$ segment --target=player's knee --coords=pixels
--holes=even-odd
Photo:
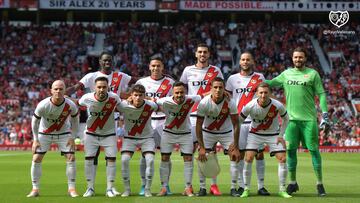
[[[264,153],[263,152],[259,152],[256,156],[256,160],[263,160],[264,158]]]
[[[193,156],[191,155],[185,155],[183,156],[184,162],[192,162],[193,158]]]
[[[161,157],[161,161],[165,162],[169,162],[170,160],[170,155],[168,154],[162,154]]]
[[[121,157],[121,160],[122,164],[126,164],[129,163],[130,159],[131,159],[131,155],[127,153],[123,153]]]
[[[245,155],[245,151],[240,151],[240,160],[244,160]]]
[[[279,163],[286,163],[286,158],[285,154],[282,154],[277,157]]]
[[[106,162],[115,162],[116,161],[116,157],[105,157]]]
[[[33,156],[33,160],[32,158],[33,162],[37,163],[41,163],[43,159],[43,155],[39,154],[34,154]]]

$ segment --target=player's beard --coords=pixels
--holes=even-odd
[[[184,102],[185,97],[183,96],[178,96],[180,97],[175,97],[175,102],[178,104],[180,104]]]
[[[107,93],[105,93],[99,92],[98,95],[97,94],[99,100],[102,101],[106,99],[107,95]]]
[[[300,69],[304,67],[305,66],[305,62],[304,62],[298,61],[300,62],[294,62],[294,67]]]

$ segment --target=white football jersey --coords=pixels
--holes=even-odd
[[[125,121],[125,137],[136,138],[148,138],[153,137],[153,129],[151,125],[151,118],[150,118],[153,111],[157,111],[159,109],[158,108],[157,104],[151,101],[145,100],[144,104],[141,107],[137,108],[134,106],[128,103],[129,102],[125,100],[121,102],[119,110],[123,113]]]
[[[211,88],[211,82],[214,78],[218,77],[223,78],[223,75],[221,71],[218,67],[211,65],[207,67],[203,68],[198,68],[194,65],[190,65],[192,66],[187,66],[184,70],[181,76],[180,81],[188,85],[188,95],[200,95],[204,93],[209,92]],[[198,107],[198,103],[196,103],[193,107],[191,115],[196,115],[197,107]]]
[[[169,96],[173,95],[172,94],[172,86],[174,82],[172,78],[165,76],[161,79],[157,80],[152,79],[150,76],[137,80],[136,84],[140,84],[144,86],[146,91],[145,96],[146,96],[157,99]],[[162,112],[153,112],[152,114],[152,118],[158,118],[165,117],[165,114]]]
[[[105,74],[100,71],[96,71],[98,72],[92,72],[85,75],[80,81],[84,86],[85,88],[89,88],[91,92],[95,92],[95,79],[101,76],[107,77],[109,86],[109,91],[114,93],[120,96],[120,92],[126,92],[126,90],[128,86],[129,81],[131,80],[131,76],[121,72],[112,72],[108,75]]]
[[[71,133],[71,125],[69,120],[69,116],[75,117],[78,113],[78,109],[76,105],[69,99],[65,98],[63,103],[59,105],[52,104],[51,97],[47,97],[40,102],[37,106],[35,110],[34,115],[37,119],[41,119],[39,129],[39,134],[54,135],[66,134]]]
[[[231,131],[233,127],[231,120],[230,115],[238,115],[237,112],[236,106],[233,100],[232,99],[229,101],[224,98],[219,104],[217,104],[212,100],[211,95],[208,95],[202,99],[199,104],[198,109],[197,116],[204,117],[203,129],[204,131],[208,131],[214,133],[223,133]]]
[[[226,84],[226,90],[232,92],[233,100],[234,98],[238,111],[239,115],[240,114],[244,106],[255,98],[256,98],[256,88],[258,84],[265,81],[263,74],[255,72],[254,71],[251,75],[247,76],[242,75],[239,73],[234,74],[229,77]],[[252,118],[247,118],[246,121],[250,122]]]
[[[278,116],[280,115],[282,117],[286,116],[287,112],[283,104],[277,100],[271,99],[271,102],[265,107],[261,107],[258,103],[258,99],[254,99],[246,105],[242,110],[241,115],[244,119],[249,116],[250,116],[252,120],[250,130],[251,133],[262,135],[278,135],[280,129],[279,124],[279,120]]]
[[[115,135],[115,127],[114,112],[116,109],[119,110],[119,106],[121,101],[119,97],[115,94],[111,92],[108,92],[108,98],[105,100],[100,102],[95,98],[95,94],[93,91],[92,93],[88,93],[82,96],[78,102],[80,106],[87,107],[87,111],[88,117],[86,123],[86,133],[95,135],[100,136],[106,136]]]
[[[173,97],[167,97],[157,100],[157,104],[162,107],[164,112],[166,116],[166,118],[164,126],[164,131],[168,131],[174,134],[180,134],[191,133],[190,114],[191,109],[193,105],[201,100],[201,96],[197,95],[194,95],[190,96],[186,95],[185,98],[184,102],[180,104],[176,103],[173,99]]]

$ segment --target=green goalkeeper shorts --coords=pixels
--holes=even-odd
[[[291,150],[296,149],[299,147],[300,141],[304,148],[306,148],[309,150],[318,150],[319,146],[319,137],[318,139],[319,133],[318,126],[316,121],[308,121],[290,120],[285,133],[286,146],[287,150]]]

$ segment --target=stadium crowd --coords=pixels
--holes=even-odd
[[[225,77],[238,70],[225,63],[216,51],[221,50],[230,50],[229,34],[237,34],[239,51],[252,50],[257,64],[255,70],[264,73],[265,77],[271,79],[291,65],[290,50],[300,45],[309,51],[308,66],[314,68],[320,72],[323,78],[325,88],[328,92],[329,111],[333,126],[328,137],[321,134],[320,145],[343,146],[359,146],[360,140],[360,118],[354,116],[349,106],[351,99],[360,97],[360,53],[359,38],[355,36],[347,36],[323,35],[323,30],[331,28],[322,25],[312,26],[306,26],[284,22],[250,22],[232,27],[223,22],[207,22],[203,23],[183,22],[168,28],[157,23],[138,23],[118,22],[100,28],[90,24],[86,26],[79,24],[68,25],[64,24],[49,27],[32,25],[25,27],[10,25],[2,25],[0,31],[0,82],[2,86],[0,93],[0,144],[23,144],[30,143],[32,139],[30,121],[34,109],[39,101],[49,95],[48,88],[53,79],[62,78],[67,85],[73,84],[84,75],[97,67],[97,60],[85,57],[88,51],[95,45],[95,33],[101,32],[106,34],[104,48],[114,53],[117,69],[136,77],[148,75],[148,59],[152,56],[158,54],[164,59],[167,73],[178,80],[185,66],[194,63],[194,46],[199,42],[205,42],[212,50],[211,63],[222,68]],[[344,59],[333,61],[333,71],[329,74],[324,74],[320,67],[319,61],[310,40],[310,35],[316,36],[324,51],[335,50],[341,50],[344,54]],[[360,25],[352,24],[346,28],[360,34]],[[276,90],[274,95],[283,100],[282,91]]]

